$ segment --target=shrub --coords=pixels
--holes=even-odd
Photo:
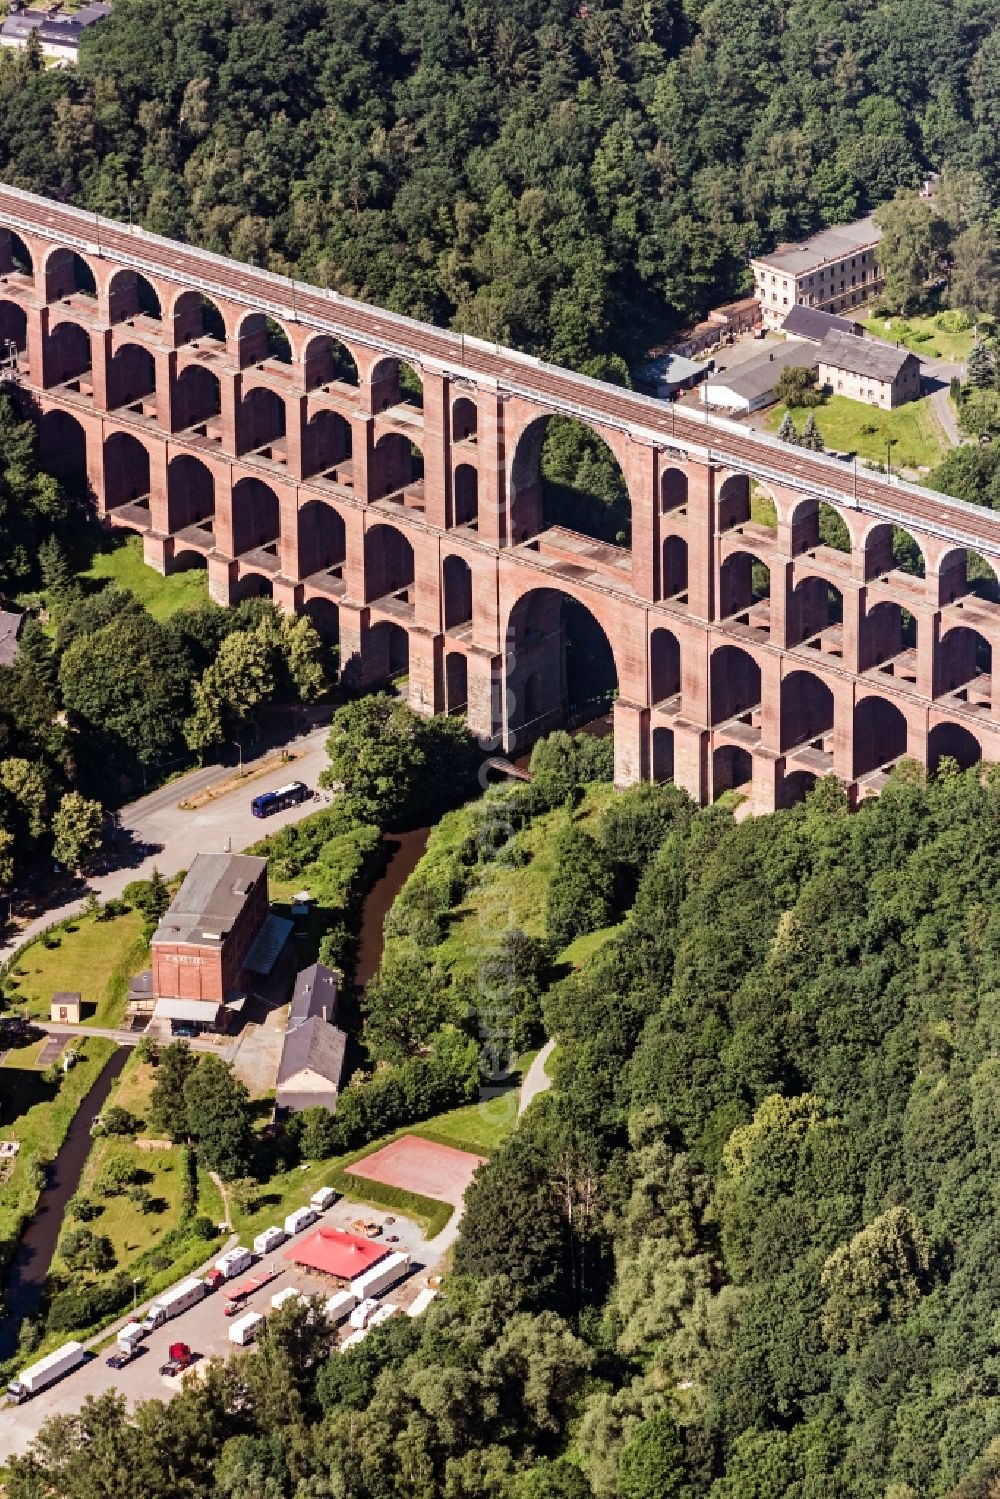
[[[45,1324],[50,1331],[71,1331],[88,1327],[120,1311],[128,1304],[132,1294],[131,1284],[127,1276],[119,1275],[109,1282],[89,1287],[74,1286],[58,1293],[51,1302]]]
[[[141,1063],[149,1063],[154,1066],[158,1063],[159,1051],[156,1043],[151,1037],[143,1036],[134,1050],[134,1055]]]
[[[189,1232],[193,1238],[207,1242],[217,1237],[218,1233],[217,1227],[207,1215],[199,1214],[192,1218],[189,1225]]]
[[[972,327],[972,321],[967,314],[958,309],[947,309],[937,313],[933,319],[935,327],[950,333],[959,333],[967,331]]]
[[[67,1215],[74,1220],[86,1223],[97,1217],[103,1210],[100,1204],[85,1196],[77,1194],[67,1204]]]
[[[59,1252],[71,1270],[88,1270],[94,1273],[100,1273],[113,1267],[116,1261],[111,1240],[105,1235],[99,1235],[84,1226],[66,1231],[59,1242]]]
[[[193,1150],[187,1146],[183,1146],[181,1151],[180,1166],[182,1181],[181,1206],[181,1218],[189,1218],[195,1211],[197,1200],[197,1161]]]
[[[138,1128],[139,1122],[136,1116],[126,1109],[117,1105],[113,1105],[107,1109],[103,1111],[99,1118],[99,1125],[101,1132],[113,1135],[126,1136],[134,1134]]]

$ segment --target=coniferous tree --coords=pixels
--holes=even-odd
[[[967,363],[967,378],[970,385],[977,389],[987,389],[995,384],[997,372],[996,361],[993,351],[982,340],[977,340],[970,352]]]
[[[796,444],[799,442],[799,436],[792,417],[791,412],[786,410],[785,414],[777,433],[778,438],[782,441],[787,443]]]
[[[809,451],[820,452],[824,450],[824,444],[814,414],[810,412],[799,440],[800,446]]]

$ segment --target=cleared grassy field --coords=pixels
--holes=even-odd
[[[140,1150],[129,1140],[121,1137],[97,1136],[85,1166],[79,1192],[100,1206],[100,1212],[86,1226],[111,1240],[119,1269],[129,1267],[136,1257],[153,1248],[168,1229],[174,1227],[180,1219],[183,1188],[180,1145],[165,1151]],[[94,1188],[107,1164],[123,1159],[138,1167],[142,1174],[139,1184],[148,1191],[152,1200],[149,1208],[140,1207],[125,1195],[106,1197]],[[57,1254],[53,1269],[66,1269]]]
[[[207,572],[202,568],[163,577],[144,563],[142,537],[130,536],[109,551],[98,555],[89,570],[82,575],[85,579],[115,583],[128,589],[138,597],[153,616],[162,620],[182,608],[197,607],[208,603]]]
[[[518,844],[529,855],[526,863],[517,868],[496,863],[484,872],[481,879],[456,910],[447,936],[435,951],[435,957],[454,972],[475,972],[492,937],[509,926],[517,926],[531,936],[545,936],[547,890],[555,869],[554,839],[566,813],[560,808],[537,819],[518,836]],[[585,826],[596,821],[615,794],[609,782],[590,785],[573,819]]]
[[[83,997],[83,1023],[101,1026],[115,1026],[123,1019],[129,979],[146,965],[149,948],[143,937],[143,919],[139,911],[133,911],[103,922],[91,916],[81,916],[51,934],[55,946],[47,947],[40,938],[21,954],[7,982],[14,1003],[36,1018],[49,1019],[52,994],[59,991],[79,992]]]
[[[806,411],[793,412],[793,421],[801,432],[809,414],[813,414],[827,448],[843,452],[856,452],[859,458],[886,463],[887,442],[891,442],[891,466],[893,470],[932,468],[942,461],[949,450],[931,406],[929,397],[909,403],[893,411],[884,411],[865,403],[834,395],[821,405]],[[769,412],[766,424],[768,430],[777,431],[787,410],[781,404]]]

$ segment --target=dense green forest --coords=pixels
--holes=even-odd
[[[577,365],[643,350],[677,324],[745,285],[747,254],[873,207],[941,165],[973,174],[976,219],[1000,204],[1000,50],[993,6],[977,0],[662,0],[458,0],[325,0],[286,0],[247,7],[238,0],[116,0],[113,18],[85,36],[79,69],[43,71],[34,55],[0,55],[0,173],[3,179],[261,264],[290,271],[392,307]]]
[[[724,804],[699,812],[671,788],[639,788],[613,801],[587,837],[588,880],[631,907],[624,926],[581,971],[556,981],[541,997],[545,1026],[557,1039],[554,1084],[481,1172],[469,1196],[451,1280],[422,1319],[388,1322],[355,1350],[330,1357],[303,1310],[271,1319],[260,1351],[215,1372],[166,1406],[151,1402],[130,1419],[112,1396],[49,1424],[33,1456],[13,1463],[8,1496],[240,1495],[240,1499],[479,1499],[842,1499],[990,1499],[1000,1478],[996,1183],[1000,1111],[998,1030],[1000,779],[945,765],[933,782],[907,763],[879,799],[852,816],[832,781],[792,810],[738,823]],[[505,818],[502,802],[517,791],[489,794],[478,835],[456,849],[471,881],[481,860],[515,859],[524,810]],[[572,806],[587,768],[563,755]],[[549,922],[565,920],[565,900],[550,893]]]

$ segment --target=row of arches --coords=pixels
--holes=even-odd
[[[393,355],[375,359],[331,335],[280,322],[262,313],[216,303],[200,292],[154,281],[130,267],[114,267],[58,244],[37,248],[38,263],[25,239],[11,231],[0,231],[0,274],[32,278],[48,303],[99,298],[112,325],[145,320],[170,326],[174,346],[192,342],[227,342],[242,367],[257,363],[300,364],[305,390],[336,385],[369,387],[375,412],[397,405],[423,406],[423,385],[418,369]],[[868,580],[899,570],[923,577],[928,562],[918,540],[888,526],[869,527],[860,517],[785,494],[770,498],[776,515],[790,528],[793,556],[821,547],[846,551],[853,545],[864,552]],[[527,425],[512,448],[509,542],[517,544],[545,528],[536,492],[541,484],[538,451],[552,418],[544,417]],[[716,525],[721,533],[753,523],[755,485],[746,474],[730,473],[719,482]],[[945,603],[969,592],[997,591],[995,571],[979,557],[971,569],[950,555],[939,568]],[[679,522],[689,503],[689,476],[667,451],[661,455],[657,491],[659,512]],[[615,505],[622,499],[629,506],[629,483],[614,436],[578,422],[591,449],[582,466],[607,464],[617,472]],[[64,382],[86,375],[85,331],[53,330],[53,359]],[[474,389],[455,383],[449,409],[451,439],[457,444],[476,442],[478,407]],[[122,365],[115,407],[150,395],[148,365],[140,351],[127,353]],[[281,440],[280,420],[271,403],[260,402],[271,409],[246,413],[245,452]],[[685,589],[681,552],[674,546],[672,555],[658,559],[662,575],[659,597],[682,599]],[[24,311],[10,301],[0,308],[0,346],[9,341],[19,350],[25,345]],[[474,524],[465,494],[476,466],[456,480],[451,525]],[[580,529],[587,531],[586,485],[576,484],[578,474],[554,486],[580,498]],[[216,403],[204,392],[192,398],[191,421],[211,419]],[[316,474],[328,455],[322,450],[310,460]]]
[[[935,652],[935,696],[955,695],[968,705],[988,712],[991,705],[992,648],[989,639],[969,624],[946,629]],[[215,545],[216,492],[212,468],[191,454],[178,454],[167,468],[167,525],[171,535],[200,527],[205,548]],[[269,550],[277,567],[281,528],[280,504],[274,490],[259,478],[240,479],[232,491],[232,544],[235,557],[257,549]],[[149,514],[150,464],[146,447],[128,432],[112,434],[104,444],[104,490],[108,510],[137,509],[136,524]],[[341,576],[346,557],[345,522],[333,503],[315,500],[302,507],[297,518],[298,572],[302,578],[323,574]],[[862,671],[890,668],[899,675],[899,664],[916,646],[916,620],[897,604],[881,600],[862,617],[859,641],[859,664]],[[843,599],[838,589],[821,578],[803,578],[791,595],[787,624],[787,646],[822,645],[826,654],[836,655],[828,636],[842,621]],[[387,522],[369,529],[365,563],[367,601],[402,593],[406,603],[415,580],[413,548],[404,534]],[[82,428],[68,414],[55,409],[42,420],[42,446],[51,466],[86,471],[86,454]],[[472,620],[472,578],[466,562],[456,555],[446,559],[442,582],[444,629],[458,629]],[[727,558],[730,616],[768,591],[753,574],[761,565],[747,553]],[[661,674],[655,642],[671,632],[655,631],[650,701],[661,702],[678,690],[679,668]]]
[[[542,475],[542,452],[551,417],[541,417],[521,432],[512,454],[509,541],[519,545],[554,523],[566,524],[566,482],[556,483],[562,509],[557,517],[545,502],[553,487]],[[654,598],[685,602],[688,584],[686,539],[675,532],[688,508],[690,480],[682,467],[666,466],[658,478],[659,511],[676,530],[661,541]],[[238,404],[235,457],[257,452],[284,462],[287,421],[284,398],[274,389],[254,386]],[[849,552],[853,535],[843,515],[830,504],[806,497],[783,501],[793,557],[814,551]],[[867,524],[852,540],[863,551],[866,581],[901,572],[923,579],[927,569],[922,545],[909,532],[885,523]],[[219,374],[203,364],[191,363],[179,372],[173,389],[174,429],[182,432],[212,423],[222,410]],[[157,396],[153,355],[141,343],[121,344],[108,364],[108,406],[114,411]],[[93,366],[90,331],[64,316],[49,330],[45,350],[47,386],[85,381]],[[958,548],[949,552],[938,564],[942,602],[952,602],[970,593],[997,603],[1000,593],[996,571],[980,554]],[[303,476],[316,477],[350,461],[350,427],[337,412],[315,413],[304,436]],[[359,366],[346,346],[330,335],[310,335],[303,346],[304,389],[359,384]],[[373,499],[388,495],[421,481],[424,460],[418,444],[402,434],[385,434],[375,459]],[[290,363],[292,352],[288,333],[263,314],[242,311],[231,329],[243,366],[260,362]],[[389,355],[377,361],[368,374],[376,413],[400,405],[422,408],[424,390],[417,370]],[[715,521],[720,534],[755,526],[764,545],[768,528],[753,500],[757,485],[744,474],[728,474],[718,486]],[[177,291],[171,307],[177,343],[224,340],[227,329],[220,310],[198,292]],[[114,322],[162,318],[156,288],[137,272],[119,267],[109,281],[109,307]],[[447,526],[477,526],[478,476],[474,456],[457,452]],[[78,254],[54,249],[46,260],[47,285],[53,293],[93,295],[94,274]],[[476,444],[477,400],[457,387],[450,401],[451,438],[457,446]],[[26,313],[16,302],[0,299],[0,349],[26,350]],[[578,427],[588,443],[597,444],[620,479],[620,493],[628,504],[628,484],[614,453],[591,427],[559,416],[555,421]],[[584,484],[569,528],[592,534]]]

